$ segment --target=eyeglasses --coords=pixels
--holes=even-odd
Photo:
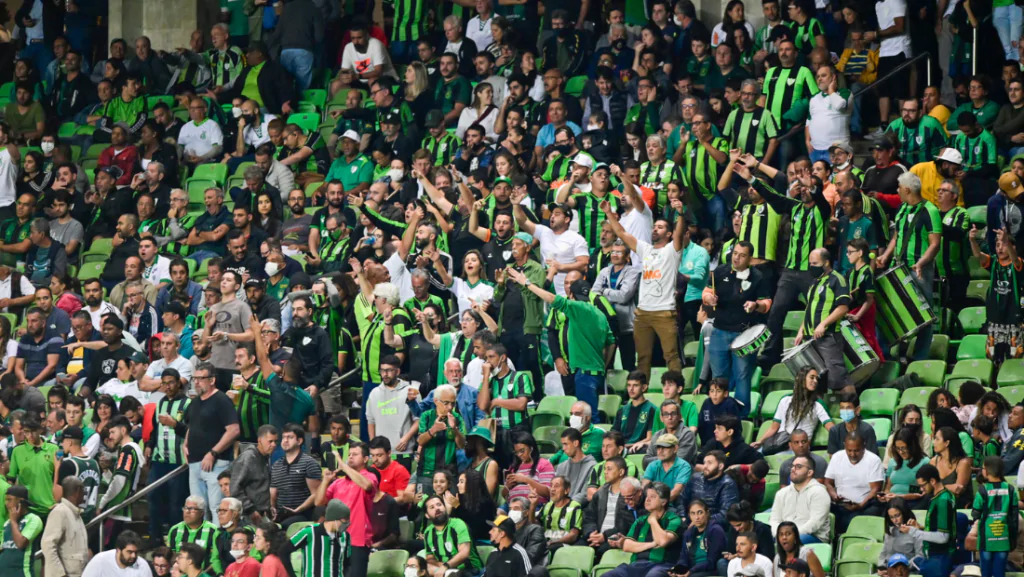
[[[199,512],[204,510],[201,508],[196,507],[184,506],[182,511],[188,512],[190,511],[195,512]]]
[[[665,417],[677,417],[681,414],[680,413],[675,411],[672,411],[668,412],[662,412],[662,416]]]
[[[218,508],[217,511],[218,514],[223,513],[227,513],[231,512],[231,510],[226,508]]]
[[[456,405],[454,401],[448,401],[440,400],[438,401],[441,405],[446,406],[452,406]]]

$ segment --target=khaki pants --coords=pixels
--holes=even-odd
[[[660,342],[667,365],[670,370],[681,371],[681,365],[677,340],[677,328],[676,315],[674,311],[668,311],[648,312],[637,309],[634,323],[634,339],[638,359],[637,368],[650,378],[653,349],[656,337]]]

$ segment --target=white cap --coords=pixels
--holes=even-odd
[[[579,153],[573,158],[572,163],[589,168],[593,168],[593,158],[587,154]]]
[[[350,129],[344,132],[341,137],[350,139],[353,141],[358,143],[360,141],[360,137],[356,131]]]
[[[953,148],[944,148],[936,158],[936,160],[943,160],[954,164],[961,165],[963,164],[963,158],[961,153],[957,150]]]

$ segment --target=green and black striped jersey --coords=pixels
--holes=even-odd
[[[342,570],[349,543],[349,537],[347,532],[339,532],[338,536],[331,537],[320,523],[302,528],[291,537],[291,543],[296,552],[301,552],[303,560],[303,571],[300,577],[342,577]]]
[[[440,563],[445,563],[458,554],[458,546],[462,544],[469,544],[470,554],[467,560],[451,568],[466,570],[470,573],[475,573],[483,566],[465,522],[455,518],[450,518],[444,527],[428,526],[424,532],[424,542],[426,554],[433,557]]]
[[[823,323],[832,312],[839,306],[849,306],[850,298],[845,277],[833,270],[814,281],[807,293],[807,303],[804,316],[804,335],[808,336],[813,335],[816,327]],[[838,323],[834,323],[826,328],[827,333],[835,332],[838,328]]]
[[[395,352],[393,348],[384,343],[383,336],[386,327],[382,315],[376,314],[372,303],[368,302],[362,294],[356,300],[356,316],[360,331],[361,341],[362,373],[362,380],[366,382],[381,383],[379,371],[380,359]],[[408,332],[414,330],[414,325],[404,308],[394,308],[392,322],[394,331],[401,336],[406,336]]]
[[[938,120],[933,117],[926,115],[921,117],[916,126],[911,127],[906,125],[901,117],[889,123],[887,130],[895,135],[899,146],[899,153],[907,167],[933,160],[942,148],[946,146],[946,132]]]
[[[222,574],[222,565],[216,541],[220,531],[218,527],[209,521],[204,521],[198,528],[191,528],[184,521],[173,526],[168,533],[167,538],[168,546],[175,552],[180,552],[182,544],[193,543],[202,547],[206,552],[206,559],[203,565],[211,567],[215,574]]]
[[[657,409],[650,401],[645,399],[641,404],[635,406],[631,400],[619,408],[611,428],[623,434],[626,444],[633,444],[646,437],[647,433],[653,430],[657,413]]]
[[[729,140],[730,149],[738,149],[745,153],[749,153],[760,159],[764,157],[770,140],[778,137],[781,130],[778,120],[764,108],[757,107],[752,111],[748,112],[739,107],[729,114],[722,135]]]
[[[576,502],[569,498],[567,503],[560,507],[550,501],[545,504],[537,514],[537,521],[544,530],[545,537],[549,540],[559,540],[565,537],[574,529],[582,531],[583,508]]]
[[[970,226],[970,219],[965,209],[957,206],[944,213],[940,213],[942,229],[938,254],[935,259],[938,275],[943,278],[951,276],[965,276],[968,270],[967,259],[969,249],[965,250],[965,242],[969,242],[968,237]]]
[[[895,253],[898,260],[910,267],[914,266],[928,249],[930,234],[941,234],[942,229],[940,215],[936,206],[928,201],[922,200],[916,204],[902,204],[896,216],[896,242]]]
[[[852,311],[864,304],[868,294],[875,294],[874,277],[871,267],[866,265],[859,269],[851,268],[847,274],[848,291],[850,296],[849,306]]]
[[[445,432],[433,435],[423,447],[419,460],[417,475],[431,477],[437,470],[447,468],[447,465],[455,463],[455,455],[458,448],[456,444],[456,429],[464,438],[466,434],[464,418],[456,411],[452,411],[457,425],[453,430],[445,419]],[[423,411],[419,419],[419,435],[428,432],[435,424],[438,418],[436,407]]]
[[[674,563],[679,556],[682,548],[682,520],[673,511],[665,511],[658,520],[661,529],[677,536],[668,547],[657,547],[638,553],[633,554],[632,562],[646,560],[655,563]],[[651,543],[654,539],[648,514],[635,519],[625,538],[641,543]]]
[[[810,69],[805,66],[795,66],[791,68],[778,66],[769,69],[764,80],[762,92],[766,97],[766,107],[776,119],[781,120],[784,114],[791,109],[796,102],[809,99],[819,92],[814,76]]]
[[[685,146],[683,161],[684,165],[682,173],[684,185],[692,192],[699,193],[705,200],[709,200],[717,194],[719,179],[723,170],[723,165],[715,160],[706,147],[695,139],[691,139]],[[729,143],[724,137],[711,137],[710,146],[728,156]]]
[[[753,186],[762,197],[780,214],[789,214],[791,221],[791,232],[785,265],[789,269],[803,271],[809,269],[809,256],[812,251],[825,245],[827,229],[830,221],[831,207],[820,190],[811,196],[813,204],[809,205],[799,200],[779,194],[769,185],[760,180],[755,180]]]
[[[171,398],[166,396],[159,401],[153,416],[153,428],[148,445],[153,448],[152,460],[156,462],[174,465],[180,465],[183,461],[182,447],[187,426],[184,422],[184,417],[192,400],[180,393],[177,397]],[[177,424],[173,427],[169,427],[160,423],[159,419],[160,415],[166,415],[174,419]]]
[[[810,17],[802,24],[798,24],[794,21],[786,22],[793,35],[793,38],[796,49],[802,54],[807,55],[816,47],[816,36],[825,36],[823,24],[815,18]]]
[[[392,4],[394,8],[393,28],[391,38],[391,42],[413,42],[419,40],[424,30],[424,5],[427,0],[394,0]]]
[[[657,214],[661,213],[664,207],[668,205],[667,188],[668,183],[675,181],[682,182],[683,178],[680,167],[672,160],[666,159],[659,165],[649,161],[642,164],[640,169],[641,175],[639,184],[656,192],[656,205],[653,212]]]
[[[605,481],[605,473],[604,468],[606,461],[599,461],[594,467],[590,475],[588,487],[600,487],[604,485]],[[640,479],[644,471],[632,461],[626,461],[626,475],[635,478]]]
[[[759,204],[745,203],[741,210],[741,220],[739,240],[750,242],[753,246],[752,258],[775,261],[779,229],[781,222],[781,215],[765,201]]]
[[[270,402],[271,396],[270,389],[264,381],[264,377],[262,371],[258,369],[246,380],[248,387],[238,391],[238,400],[236,404],[241,431],[239,439],[242,442],[253,443],[257,442],[257,430],[263,425],[270,423]]]
[[[575,194],[570,197],[575,203],[579,228],[579,233],[586,241],[590,250],[599,249],[601,227],[606,218],[605,214],[599,207],[601,202],[608,201],[613,212],[618,213],[621,207],[620,198],[609,192],[603,197],[599,197],[590,192]]]
[[[532,399],[535,385],[528,371],[510,371],[503,377],[492,375],[490,380],[491,394],[492,399],[503,399],[510,400],[520,398]],[[497,420],[500,425],[506,428],[513,428],[519,425],[529,423],[529,416],[526,410],[516,411],[501,407],[497,407],[492,410],[492,417]]]
[[[925,526],[925,531],[946,533],[949,537],[946,543],[940,544],[925,541],[924,548],[926,555],[941,554],[953,554],[957,549],[956,537],[957,533],[957,514],[955,497],[948,490],[944,489],[932,497],[927,512]]]
[[[429,135],[424,138],[421,143],[421,148],[427,150],[430,154],[434,166],[446,166],[451,163],[455,153],[461,145],[461,141],[454,134],[446,132],[439,139]]]
[[[954,136],[951,146],[960,152],[963,157],[962,169],[969,172],[980,169],[986,166],[994,167],[997,163],[997,144],[995,138],[989,130],[983,129],[978,135],[972,138],[963,133],[958,134]]]

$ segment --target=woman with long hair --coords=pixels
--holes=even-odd
[[[814,17],[815,11],[815,2],[811,0],[788,0],[785,4],[788,16],[783,16],[792,22],[790,29],[796,49],[806,57],[816,47],[828,48],[823,24]]]
[[[846,276],[851,300],[849,310],[846,319],[853,322],[881,361],[885,359],[884,352],[877,340],[875,322],[876,317],[874,277],[870,263],[870,248],[866,240],[862,238],[854,238],[844,249],[851,266]]]
[[[422,62],[414,61],[407,66],[404,75],[404,83],[403,98],[408,104],[416,120],[418,128],[422,131],[424,121],[428,112],[435,107],[434,93],[430,89],[430,83],[429,74],[426,67]]]
[[[446,318],[444,323],[435,328],[426,322],[422,322],[423,338],[434,347],[438,349],[437,356],[437,384],[442,384],[447,382],[444,372],[444,365],[450,359],[458,359],[462,364],[464,369],[474,357],[472,353],[473,349],[472,338],[479,331],[488,329],[493,332],[497,330],[498,326],[494,320],[486,311],[486,303],[481,303],[473,308],[461,313],[459,330],[448,332]]]
[[[481,82],[474,89],[474,94],[470,106],[464,108],[460,116],[456,130],[456,135],[460,140],[464,139],[466,130],[471,126],[476,125],[482,127],[486,139],[494,141],[498,136],[495,130],[495,122],[499,113],[499,109],[494,103],[494,88],[487,82]]]
[[[646,142],[645,128],[642,122],[633,122],[625,125],[625,138],[626,146],[625,159],[634,161],[640,164],[648,161],[645,142]]]
[[[904,429],[911,429],[917,437],[922,454],[927,456],[932,454],[932,432],[924,429],[924,411],[915,404],[909,404],[901,408],[897,415],[895,429],[886,442],[886,447],[892,447],[897,434]],[[886,450],[882,458],[883,467],[887,467],[893,451]]]
[[[717,564],[722,558],[727,542],[727,537],[723,528],[717,523],[711,521],[707,505],[702,499],[696,498],[691,501],[688,506],[688,517],[691,523],[682,536],[684,550],[685,566],[689,567],[689,577],[708,577],[717,575]]]
[[[938,429],[933,438],[933,447],[936,455],[931,459],[931,464],[937,467],[942,484],[956,497],[956,509],[969,508],[973,500],[973,487],[971,481],[971,472],[973,461],[965,452],[956,431],[951,427],[943,427]]]
[[[737,64],[751,73],[754,71],[754,63],[753,59],[754,51],[752,36],[745,25],[733,28],[731,35],[731,42],[738,56]]]
[[[960,444],[965,454],[969,457],[974,457],[974,449],[973,440],[970,434],[958,416],[954,411],[944,408],[938,408],[931,415],[931,423],[933,439],[934,442],[934,434],[939,430],[946,427],[952,428],[960,440]]]
[[[277,238],[280,236],[282,227],[282,216],[279,211],[275,206],[269,193],[265,189],[257,195],[256,206],[255,224],[266,232],[267,236],[271,238]]]
[[[895,554],[903,554],[909,560],[913,569],[917,570],[924,559],[922,532],[908,530],[917,520],[909,504],[902,499],[897,498],[889,501],[885,516],[885,529],[882,552],[879,557],[880,567],[884,567],[889,558]]]
[[[526,85],[528,89],[528,94],[535,102],[542,102],[546,94],[541,73],[538,69],[536,61],[537,58],[536,49],[528,45],[524,45],[524,47],[520,48],[519,58],[516,68],[526,77]]]
[[[458,476],[458,495],[455,506],[452,512],[452,517],[462,519],[466,524],[472,538],[478,541],[484,541],[488,540],[489,527],[488,523],[494,520],[496,509],[495,502],[491,499],[483,476],[480,472],[473,469],[467,469]]]
[[[69,317],[82,308],[84,304],[80,292],[78,280],[66,272],[62,275],[52,275],[49,287],[55,307],[60,309],[67,313]]]
[[[470,461],[469,467],[481,474],[487,488],[488,493],[493,501],[497,499],[499,484],[500,468],[496,460],[495,461],[487,451],[493,447],[490,430],[486,427],[478,426],[466,435],[465,455]]]
[[[759,440],[751,444],[751,448],[760,448],[765,456],[788,450],[789,437],[797,429],[804,431],[809,438],[813,438],[815,431],[819,425],[823,425],[827,430],[831,430],[834,425],[822,400],[824,388],[820,385],[818,371],[809,365],[799,370],[794,378],[794,394],[781,399],[771,424]]]
[[[886,478],[882,493],[878,497],[879,501],[886,502],[896,499],[911,501],[921,498],[922,494],[913,492],[912,489],[917,489],[916,474],[921,467],[928,462],[919,441],[917,431],[908,427],[904,427],[895,435],[895,439],[889,442],[887,449],[889,459]]]
[[[820,179],[823,184],[822,193],[827,201],[834,212],[839,201],[839,195],[832,181],[833,168],[830,162],[824,159],[819,159],[812,163],[812,175]]]
[[[784,572],[783,566],[797,559],[805,561],[809,567],[811,577],[825,577],[825,572],[819,559],[811,547],[802,545],[797,525],[789,521],[784,521],[778,525],[776,532],[774,566],[776,573],[780,575]]]
[[[260,577],[294,577],[290,560],[291,544],[284,530],[271,521],[264,521],[256,527],[253,546],[262,556]]]
[[[0,316],[0,376],[13,373],[14,365],[13,360],[17,357],[18,347],[18,340],[12,337],[12,328],[8,317]]]
[[[54,173],[44,171],[45,162],[42,153],[33,150],[26,153],[22,163],[22,172],[17,184],[17,194],[20,195],[26,193],[32,194],[38,198],[49,188],[53,181]]]
[[[543,504],[548,501],[550,494],[550,486],[555,474],[554,468],[548,459],[541,458],[540,451],[535,439],[530,433],[520,432],[512,435],[513,451],[513,461],[505,477],[505,487],[508,493],[506,503],[517,497],[529,498],[531,492],[536,492],[540,499],[537,504]]]
[[[730,0],[726,5],[722,21],[713,28],[711,39],[711,46],[716,48],[719,44],[731,42],[732,36],[732,31],[738,28],[742,28],[746,30],[751,39],[755,35],[755,31],[752,25],[745,20],[745,6],[742,0]]]
[[[450,291],[456,296],[459,308],[460,314],[464,314],[469,311],[474,311],[476,303],[487,304],[493,297],[495,285],[486,278],[486,264],[482,254],[479,250],[473,249],[466,252],[462,260],[462,275],[458,277],[452,277],[450,283],[445,279]]]
[[[104,429],[113,417],[119,415],[118,406],[116,401],[112,396],[101,394],[96,399],[93,405],[93,415],[91,421],[91,425],[94,430],[98,432]]]
[[[501,47],[506,35],[510,30],[510,22],[503,16],[496,15],[491,18],[490,28],[492,41],[484,50],[491,53],[494,57],[496,63],[496,67],[499,68],[505,63],[498,63],[502,56],[502,52]]]

